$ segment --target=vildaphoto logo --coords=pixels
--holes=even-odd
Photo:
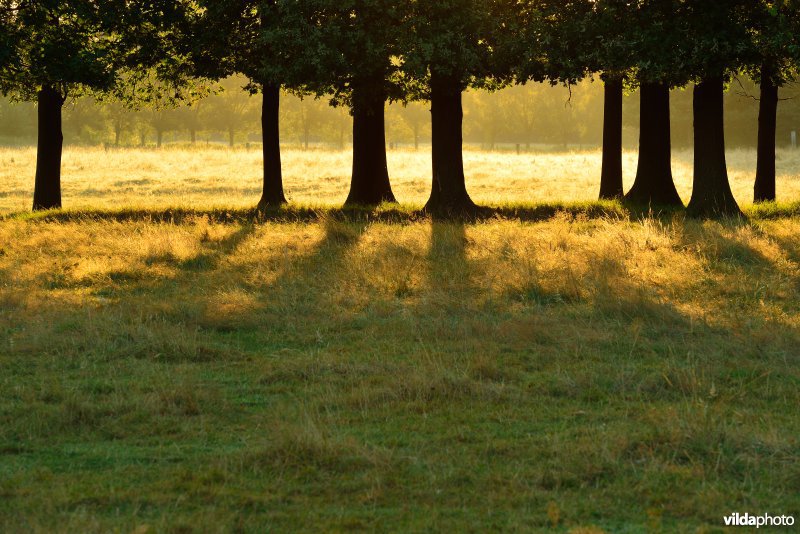
[[[753,526],[757,528],[773,526],[792,526],[796,523],[794,517],[785,515],[777,516],[771,516],[770,514],[754,515],[747,513],[742,514],[738,513],[734,513],[723,518],[726,526]]]

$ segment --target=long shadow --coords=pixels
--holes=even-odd
[[[58,211],[32,213],[23,212],[0,216],[0,221],[11,219],[34,221],[66,223],[103,222],[138,222],[184,224],[203,217],[212,223],[229,224],[256,224],[269,222],[304,223],[327,221],[358,223],[378,222],[404,224],[427,220],[443,222],[448,221],[464,223],[482,222],[496,219],[529,222],[546,221],[559,214],[591,219],[606,218],[641,218],[645,216],[669,216],[672,212],[657,212],[647,209],[605,202],[601,203],[558,203],[509,205],[490,207],[482,207],[468,214],[430,214],[407,207],[382,207],[377,209],[366,207],[322,208],[289,206],[264,210],[252,209],[192,209],[188,208]]]
[[[466,257],[468,240],[466,236],[466,228],[463,221],[449,221],[433,220],[431,224],[431,243],[428,257],[430,269],[430,284],[434,290],[441,289],[451,290],[453,285],[463,289],[469,288],[471,271]]]
[[[321,222],[324,226],[324,235],[311,251],[298,258],[290,258],[289,263],[283,266],[283,270],[270,282],[264,286],[257,288],[261,295],[260,307],[265,308],[271,307],[291,316],[277,316],[277,323],[273,327],[311,320],[306,314],[310,314],[313,310],[323,308],[329,310],[330,315],[334,317],[340,312],[330,297],[330,292],[335,290],[341,285],[347,253],[357,246],[368,224],[366,220],[345,223],[331,218],[326,218]]]
[[[286,206],[264,210],[244,208],[228,209],[194,209],[188,208],[52,211],[35,213],[25,212],[0,215],[0,221],[11,219],[64,223],[75,222],[144,222],[182,224],[202,217],[214,223],[231,224],[256,224],[268,222],[307,223],[325,220],[356,223],[378,222],[404,224],[427,220],[469,223],[490,221],[495,219],[528,222],[540,222],[549,220],[557,215],[588,219],[601,219],[606,218],[636,220],[649,219],[669,220],[686,212],[679,208],[662,208],[655,206],[644,206],[626,202],[586,202],[582,203],[524,203],[482,207],[470,213],[430,214],[406,206],[330,208],[324,207]],[[800,217],[800,203],[746,207],[747,214],[757,220]],[[725,219],[726,224],[735,224],[748,220],[744,219]]]
[[[215,244],[214,250],[207,252],[201,253],[194,257],[180,262],[179,267],[184,270],[205,271],[212,270],[218,266],[220,260],[225,257],[234,255],[241,244],[254,234],[256,226],[252,224],[243,224],[240,229],[227,236]]]
[[[452,221],[432,220],[430,228],[430,244],[426,258],[422,265],[426,277],[423,287],[419,289],[422,298],[416,299],[411,309],[417,323],[416,332],[421,345],[434,347],[455,342],[463,336],[462,330],[467,322],[475,318],[479,311],[475,302],[481,292],[475,283],[475,267],[468,258],[469,239],[466,234],[466,224],[462,221]]]

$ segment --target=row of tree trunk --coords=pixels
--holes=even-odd
[[[683,207],[682,201],[674,185],[671,167],[671,145],[669,88],[666,84],[641,83],[639,158],[635,180],[631,190],[624,196],[622,177],[622,111],[623,83],[620,78],[610,78],[605,81],[605,97],[602,169],[600,199],[624,198],[636,204],[660,207]],[[710,77],[695,85],[693,96],[694,130],[694,168],[692,197],[687,208],[690,215],[701,217],[734,216],[741,214],[730,187],[725,156],[724,115],[724,81],[722,77]],[[771,78],[769,69],[762,68],[757,155],[757,169],[754,193],[754,202],[776,201],[776,174],[775,161],[778,88]]]
[[[432,155],[432,190],[424,211],[450,215],[472,213],[477,209],[466,190],[462,153],[462,90],[458,79],[433,73],[431,81]],[[725,158],[723,97],[723,78],[710,78],[696,85],[694,91],[695,140],[693,193],[688,208],[690,214],[698,216],[739,215],[740,211],[730,189]],[[683,205],[672,180],[669,87],[663,84],[643,83],[641,89],[639,159],[634,185],[624,198],[640,205],[669,207]],[[372,205],[396,201],[390,185],[385,146],[384,95],[369,90],[367,84],[362,88],[356,85],[352,98],[353,124],[353,163],[350,191],[345,205]],[[65,97],[54,88],[46,87],[39,92],[37,166],[33,210],[61,208],[60,172],[62,145],[61,112]],[[603,151],[600,197],[605,199],[622,198],[624,193],[622,178],[622,114],[623,84],[620,78],[607,78],[605,84]],[[261,209],[286,203],[283,186],[279,130],[280,86],[269,85],[262,88],[263,174],[263,194],[258,205]],[[775,133],[778,89],[764,69],[759,121],[758,164],[754,197],[757,202],[775,200]]]

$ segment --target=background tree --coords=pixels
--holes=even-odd
[[[599,72],[604,85],[603,143],[601,179],[599,198],[604,199],[622,198],[624,194],[622,165],[623,99],[624,86],[634,63],[631,53],[631,41],[628,34],[628,22],[635,9],[628,0],[604,0],[590,1],[586,0],[582,12],[586,15],[571,22],[571,26],[584,25],[586,37],[580,41],[583,60],[590,72]]]
[[[249,91],[243,90],[241,78],[232,78],[223,81],[221,85],[222,89],[219,93],[208,98],[207,102],[209,109],[206,119],[210,128],[224,133],[228,142],[229,147],[234,147],[236,136],[242,129],[246,130],[251,118],[258,116],[257,105]]]
[[[124,132],[132,127],[135,121],[133,116],[127,106],[119,101],[111,101],[106,104],[107,116],[111,123],[111,126],[114,136],[113,146],[119,146]]]
[[[91,97],[81,97],[83,98],[70,99],[66,101],[63,110],[63,123],[66,142],[71,140],[86,144],[93,144],[104,137],[106,125],[103,108]]]
[[[204,118],[203,114],[207,106],[204,100],[199,100],[181,107],[176,110],[179,127],[188,133],[189,140],[192,145],[196,144],[197,138],[197,133],[203,129]]]
[[[800,44],[797,33],[800,29],[800,3],[794,0],[788,1],[753,0],[749,5],[748,23],[752,40],[752,58],[744,69],[752,79],[760,82],[760,91],[758,127],[758,148],[756,177],[754,187],[754,202],[776,201],[776,175],[775,160],[777,117],[779,98],[779,88],[795,79],[800,52]]]
[[[406,102],[402,104],[402,108],[395,111],[410,130],[413,141],[414,151],[419,149],[420,140],[422,136],[429,133],[430,125],[430,108],[421,102]]]
[[[148,108],[142,112],[142,116],[147,122],[151,129],[156,135],[156,147],[161,148],[163,144],[164,133],[173,132],[179,128],[179,118],[176,110],[172,108],[158,107]]]

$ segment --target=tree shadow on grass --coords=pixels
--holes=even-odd
[[[318,319],[321,323],[337,317],[342,313],[331,295],[342,292],[341,287],[345,283],[347,255],[359,242],[367,226],[366,221],[345,224],[333,219],[324,219],[320,223],[323,227],[323,237],[308,251],[299,256],[286,255],[278,267],[279,271],[266,283],[256,282],[248,285],[248,291],[252,293],[255,299],[250,305],[226,317],[221,316],[208,318],[203,326],[218,329],[263,329],[273,333],[282,332],[287,336],[297,340],[298,332],[308,330],[308,323]]]
[[[233,256],[237,251],[240,245],[255,233],[256,225],[249,223],[243,223],[238,230],[234,231],[220,240],[215,240],[200,238],[204,250],[198,254],[192,257],[181,259],[168,252],[164,254],[155,254],[144,259],[149,266],[155,263],[163,263],[174,266],[185,272],[201,272],[214,270],[225,257]]]
[[[408,206],[389,205],[375,208],[353,206],[340,208],[292,206],[284,206],[262,210],[256,209],[201,209],[179,208],[155,209],[89,210],[59,210],[31,213],[26,212],[10,214],[0,218],[48,222],[70,223],[93,222],[135,222],[181,224],[203,218],[213,223],[229,224],[290,223],[309,223],[327,220],[354,223],[378,222],[404,224],[427,220],[446,222],[474,223],[498,219],[531,222],[545,221],[562,214],[591,219],[606,218],[640,218],[648,214],[652,216],[667,216],[671,213],[634,208],[611,202],[591,203],[560,203],[526,204],[480,207],[470,213],[428,214]]]
[[[455,212],[449,215],[445,213],[428,214],[412,206],[389,204],[377,208],[356,206],[340,207],[289,205],[262,209],[252,208],[222,208],[200,209],[186,208],[95,210],[56,210],[40,212],[18,212],[0,216],[0,220],[15,219],[49,222],[146,222],[180,224],[202,218],[214,223],[232,224],[263,223],[267,222],[304,223],[331,220],[342,222],[365,222],[410,223],[422,220],[449,221],[466,223],[488,221],[496,219],[529,222],[547,221],[557,215],[566,215],[591,219],[607,218],[637,220],[652,218],[664,220],[671,220],[686,213],[684,209],[671,207],[645,206],[623,201],[599,201],[595,202],[524,202],[509,204],[481,206],[467,213]],[[746,208],[747,214],[753,218],[767,220],[800,216],[800,203],[757,205]],[[737,224],[747,222],[746,218],[722,219],[727,224]]]

